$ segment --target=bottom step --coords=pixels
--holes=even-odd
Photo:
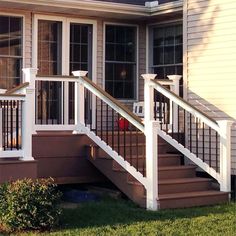
[[[161,209],[180,208],[184,208],[198,206],[202,206],[218,204],[225,203],[229,201],[229,193],[216,191],[210,190],[212,191],[205,191],[193,192],[183,193],[167,194],[163,194],[159,196],[160,206]]]

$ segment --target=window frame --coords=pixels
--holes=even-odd
[[[116,99],[122,102],[135,102],[139,100],[139,58],[139,25],[137,24],[132,24],[116,22],[104,22],[103,25],[103,79],[102,86],[105,91],[105,86],[106,80],[105,76],[106,64],[106,27],[107,25],[116,26],[121,26],[134,27],[136,30],[136,39],[135,37],[136,45],[136,50],[135,61],[136,65],[135,67],[136,71],[134,81],[135,82],[134,89],[134,97],[130,99],[120,98],[118,98]]]
[[[26,29],[25,25],[26,19],[25,20],[26,16],[24,14],[8,12],[7,11],[5,12],[1,12],[0,10],[0,16],[13,17],[17,17],[21,18],[22,35],[22,54],[20,58],[22,62],[20,74],[20,84],[23,83],[23,74],[22,69],[25,68],[26,58],[25,60],[26,56],[25,56],[26,54],[25,45],[26,45],[25,41],[26,37]]]
[[[165,27],[172,26],[182,25],[183,28],[183,22],[179,20],[174,20],[176,21],[161,22],[163,23],[156,24],[152,24],[147,26],[148,30],[147,31],[148,36],[147,37],[147,57],[146,66],[147,64],[146,72],[149,73],[153,73],[154,69],[159,67],[160,68],[168,66],[182,66],[183,69],[184,61],[184,53],[182,56],[182,63],[163,64],[164,65],[157,66],[159,65],[154,65],[153,58],[154,49],[153,45],[153,41],[154,29],[157,28],[161,28]],[[182,48],[183,46],[183,41],[182,43]],[[182,51],[183,53],[183,48]],[[183,33],[183,29],[182,32]],[[183,38],[183,34],[182,35]],[[183,75],[183,72],[182,73]]]

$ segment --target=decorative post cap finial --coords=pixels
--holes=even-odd
[[[154,80],[157,76],[157,74],[143,74],[141,75],[144,80],[152,80],[153,79]]]
[[[81,77],[85,77],[88,73],[88,71],[77,70],[79,71],[74,71],[71,73],[75,76]]]

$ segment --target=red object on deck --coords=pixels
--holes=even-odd
[[[124,118],[120,118],[118,121],[118,125],[120,130],[128,130],[129,126],[129,124],[128,120],[127,120]]]

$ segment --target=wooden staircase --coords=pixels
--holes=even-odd
[[[206,178],[201,178],[196,176],[196,166],[192,165],[182,165],[182,156],[177,152],[167,143],[163,139],[159,138],[158,143],[158,160],[159,198],[158,200],[160,209],[173,208],[179,208],[199,206],[210,205],[227,202],[229,198],[229,194],[218,190],[212,182],[212,179]],[[100,148],[96,145],[90,145],[88,148],[88,158],[92,164],[112,182],[129,198],[140,206],[142,207],[146,207],[146,191],[142,184],[141,184]],[[122,148],[126,150],[126,161],[130,163],[132,157],[128,153],[136,154],[137,157],[133,164],[138,170],[145,170],[145,157],[143,154],[145,151],[144,135],[140,132],[139,137],[138,149],[132,147],[129,142],[133,142],[133,136],[125,139],[125,144],[123,139],[119,139],[120,151],[122,154]],[[114,147],[115,151],[118,147],[118,133],[113,133]],[[112,140],[112,135],[110,132],[108,138]]]

